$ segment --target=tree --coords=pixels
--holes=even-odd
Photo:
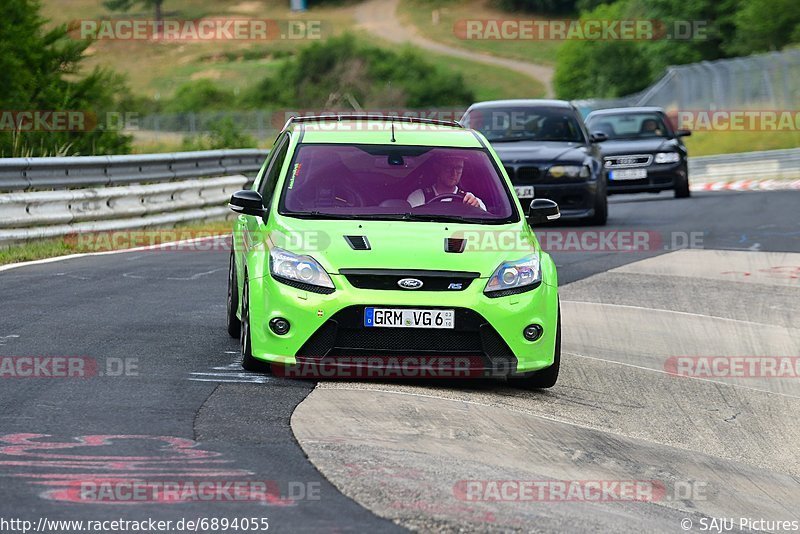
[[[156,22],[160,23],[163,19],[162,7],[164,0],[107,0],[102,3],[107,8],[116,11],[130,11],[134,5],[141,4],[146,9],[154,9],[154,17]]]
[[[736,28],[736,40],[727,47],[730,52],[744,54],[774,50],[779,50],[787,45],[800,39],[800,8],[795,0],[749,0],[743,1],[740,8],[733,17]]]
[[[641,90],[650,84],[652,76],[651,68],[638,42],[627,40],[569,40],[564,43],[558,51],[554,85],[557,97],[565,99],[598,98],[610,98],[622,96]],[[602,5],[582,15],[581,20],[622,20],[626,18],[625,6],[621,1],[610,5]]]
[[[242,102],[247,107],[297,106],[303,108],[322,108],[329,102],[353,99],[365,108],[386,106],[391,107],[427,108],[468,105],[474,101],[474,94],[462,76],[429,63],[423,55],[411,48],[390,49],[382,48],[357,40],[353,35],[346,34],[321,42],[316,42],[300,50],[295,57],[287,60],[275,75],[265,78],[245,95]]]
[[[0,5],[0,66],[0,110],[4,110],[5,121],[0,129],[0,156],[28,156],[62,154],[96,154],[125,153],[130,151],[130,139],[116,131],[107,128],[105,121],[106,112],[121,110],[120,103],[127,91],[121,78],[110,71],[96,68],[83,77],[79,67],[85,50],[91,42],[72,39],[65,24],[49,30],[44,29],[45,21],[39,14],[39,3],[35,0],[4,0]],[[61,128],[34,128],[29,131],[7,118],[33,112],[44,114],[51,112],[77,112],[82,114],[84,127],[79,129]]]

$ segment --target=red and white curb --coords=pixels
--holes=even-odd
[[[693,191],[759,191],[782,190],[796,190],[800,189],[800,180],[751,179],[753,180],[723,181],[719,181],[691,184],[690,189]]]

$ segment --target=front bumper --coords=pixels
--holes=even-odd
[[[344,276],[332,275],[337,291],[328,295],[313,293],[285,285],[268,276],[250,279],[250,314],[252,351],[255,358],[268,362],[290,366],[301,364],[324,364],[329,367],[340,365],[350,367],[366,362],[368,366],[380,365],[382,361],[401,361],[405,359],[436,358],[437,369],[445,369],[450,361],[457,370],[469,365],[469,377],[479,370],[485,375],[525,373],[549,367],[553,362],[555,348],[558,300],[554,265],[548,255],[542,253],[543,283],[533,290],[520,294],[490,299],[483,294],[486,279],[477,279],[464,291],[418,291],[358,289],[349,284]],[[364,306],[455,309],[455,330],[363,327],[363,310]],[[281,316],[291,323],[290,331],[282,336],[275,335],[268,326],[269,320]],[[531,323],[540,324],[545,332],[534,342],[526,341],[521,332]]]
[[[561,214],[561,219],[580,219],[593,216],[595,212],[596,198],[598,190],[596,181],[587,181],[585,182],[559,183],[538,183],[534,186],[535,190],[535,198],[544,198],[552,200],[558,204]],[[532,199],[519,199],[522,204],[523,212],[527,213]]]
[[[685,163],[680,162],[669,164],[653,164],[645,168],[647,171],[647,177],[643,179],[633,180],[622,180],[616,181],[608,178],[608,193],[627,193],[656,192],[675,189],[678,181],[684,179],[686,171]]]

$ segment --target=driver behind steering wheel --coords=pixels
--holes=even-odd
[[[438,196],[452,194],[463,197],[463,202],[486,211],[485,205],[481,199],[469,192],[462,190],[458,185],[461,179],[464,167],[464,159],[450,156],[434,162],[434,170],[437,179],[433,185],[417,189],[408,196],[407,201],[413,208],[426,204]]]

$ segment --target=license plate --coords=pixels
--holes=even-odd
[[[514,186],[514,189],[518,197],[518,198],[525,199],[530,198],[534,198],[534,186]]]
[[[364,314],[364,327],[421,328],[454,329],[454,310],[407,309],[399,309],[367,307]]]
[[[629,180],[642,179],[647,178],[647,169],[621,169],[609,171],[609,178],[612,180]]]

